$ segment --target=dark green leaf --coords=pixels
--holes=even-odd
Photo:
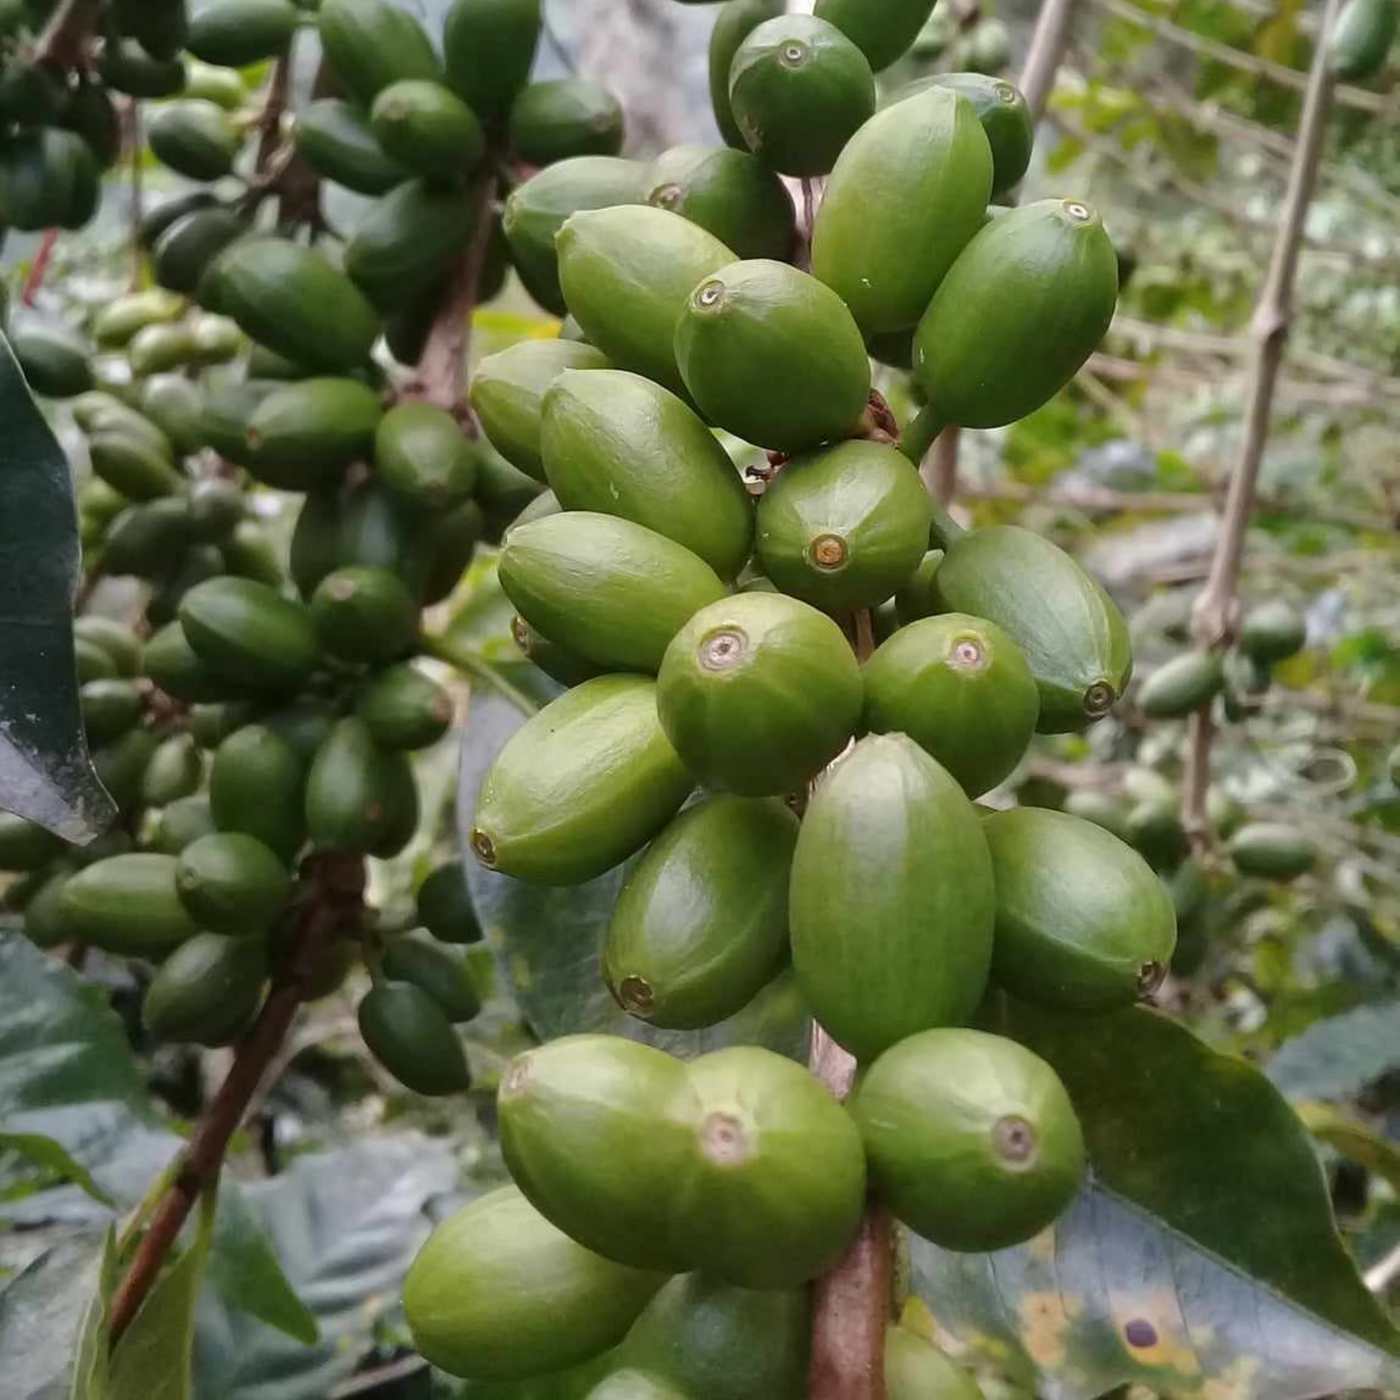
[[[655,1031],[621,1011],[608,992],[600,972],[600,946],[625,874],[625,866],[577,887],[551,888],[528,885],[484,868],[468,857],[466,867],[469,888],[478,919],[512,982],[522,1014],[540,1038],[585,1031],[624,1035],[655,1044],[676,1054],[694,1055],[732,1043],[757,1043],[798,1058],[805,1056],[810,1024],[791,977],[779,978],[739,1013],[717,1026],[698,1032]],[[459,830],[469,830],[477,793],[491,761],[525,717],[516,706],[480,686],[473,691],[463,742],[459,787]]]
[[[23,1269],[0,1293],[0,1371],[6,1400],[107,1400],[108,1351],[106,1301],[112,1282],[114,1251],[112,1230],[78,1236],[61,1241]]]
[[[79,550],[70,474],[66,457],[32,398],[7,341],[0,334],[0,656],[0,808],[21,814],[73,842],[89,841],[113,821],[116,808],[99,783],[89,761],[79,707],[72,637],[72,604],[79,566]]]
[[[1137,1008],[1091,1019],[1012,1007],[1000,1028],[1050,1060],[1065,1081],[1084,1127],[1093,1171],[1091,1182],[1053,1228],[1024,1246],[988,1255],[954,1255],[917,1240],[912,1245],[917,1287],[940,1324],[981,1352],[1004,1354],[1066,1400],[1086,1400],[1122,1383],[1137,1382],[1171,1394],[1227,1394],[1240,1400],[1299,1400],[1353,1387],[1393,1387],[1400,1381],[1399,1338],[1356,1274],[1335,1230],[1324,1180],[1306,1134],[1293,1111],[1259,1072],[1240,1060],[1213,1051],[1166,1017]]]
[[[1265,1068],[1270,1080],[1288,1097],[1299,1100],[1335,1100],[1351,1098],[1400,1063],[1400,1001],[1361,1006],[1315,1023],[1282,1045]]]
[[[334,1384],[353,1371],[370,1346],[376,1322],[397,1305],[403,1275],[429,1230],[428,1201],[458,1188],[458,1172],[448,1144],[412,1134],[393,1138],[366,1138],[338,1151],[300,1157],[283,1176],[244,1186],[245,1200],[269,1238],[291,1284],[315,1317],[321,1339],[314,1345],[302,1345],[264,1323],[228,1306],[215,1290],[206,1290],[199,1303],[195,1348],[196,1394],[203,1400],[323,1400]]]

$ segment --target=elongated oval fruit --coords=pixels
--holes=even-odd
[[[232,172],[234,160],[242,146],[242,131],[229,114],[216,104],[202,99],[186,99],[158,107],[147,122],[147,138],[152,154],[165,165],[188,178],[200,181],[214,181]]]
[[[312,102],[298,115],[294,136],[297,152],[313,170],[330,180],[358,193],[370,196],[382,195],[409,177],[409,172],[390,158],[380,146],[363,111],[351,103],[336,98],[323,98]]]
[[[485,144],[479,122],[472,109],[442,84],[431,79],[412,78],[399,80],[382,89],[374,101],[370,116],[371,129],[385,155],[405,168],[428,178],[462,178],[478,164]]]
[[[240,68],[276,57],[286,49],[297,27],[299,9],[289,0],[211,0],[190,15],[185,47],[188,52],[205,63],[221,67]]]
[[[1192,650],[1177,655],[1159,667],[1144,681],[1138,695],[1138,707],[1150,718],[1170,718],[1183,717],[1207,705],[1224,686],[1224,675],[1221,656],[1214,651]]]
[[[373,566],[351,566],[332,571],[319,583],[309,603],[318,643],[329,653],[346,661],[380,663],[394,660],[412,648],[418,633],[419,606],[407,584],[391,570]]]
[[[783,968],[788,952],[787,908],[789,871],[798,830],[797,818],[781,801],[717,795],[686,810],[664,830],[633,869],[612,913],[603,952],[603,975],[618,1004],[638,1019],[666,1028],[692,1029],[713,1025],[740,1010]]]
[[[806,178],[830,172],[844,145],[875,110],[876,90],[871,68],[864,55],[836,26],[814,16],[794,14],[763,21],[745,37],[735,54],[729,74],[729,102],[733,117],[748,146],[770,167],[787,175]]]
[[[208,797],[204,794],[195,794],[172,801],[161,810],[153,842],[155,848],[159,853],[177,855],[187,846],[216,830]]]
[[[185,323],[151,325],[139,330],[126,347],[127,359],[133,373],[139,377],[183,367],[194,360],[194,348],[190,329]]]
[[[1176,920],[1171,897],[1144,858],[1117,837],[1094,823],[1063,812],[1025,806],[991,814],[983,823],[995,879],[996,915],[992,976],[996,982],[1026,1002],[1096,1012],[1125,1005],[1156,988],[1169,966],[1176,935]]]
[[[925,1337],[904,1326],[890,1326],[886,1329],[883,1355],[886,1393],[886,1400],[983,1400],[982,1393],[972,1375]]]
[[[1330,71],[1341,82],[1358,82],[1370,78],[1382,68],[1395,38],[1397,27],[1397,12],[1394,0],[1347,0],[1338,16],[1329,41],[1327,60]]]
[[[600,512],[635,522],[676,541],[704,560],[723,579],[733,578],[749,557],[753,540],[753,507],[731,459],[705,424],[683,401],[656,383],[624,370],[563,371],[553,382],[545,397],[540,441],[542,458],[550,484],[564,510]],[[909,464],[898,458],[907,475]]]
[[[318,12],[319,33],[328,64],[349,95],[368,108],[382,89],[401,79],[439,79],[441,70],[431,42],[416,17],[386,0],[323,0]]]
[[[249,232],[245,220],[234,211],[220,206],[193,210],[172,223],[157,239],[153,253],[153,271],[161,288],[191,296],[204,296],[205,279],[222,253]]]
[[[812,1300],[806,1290],[757,1290],[733,1286],[695,1271],[672,1279],[658,1293],[633,1326],[619,1355],[628,1365],[664,1380],[685,1396],[723,1396],[727,1400],[806,1400]]]
[[[789,910],[793,959],[802,991],[817,1019],[839,1043],[862,1059],[871,1058],[906,1036],[931,1027],[959,1024],[970,1016],[983,995],[991,962],[995,895],[991,860],[975,809],[951,775],[905,735],[866,736],[819,784],[802,823],[792,869]]]
[[[297,363],[333,370],[357,369],[365,362],[380,328],[373,309],[352,281],[313,250],[280,238],[259,238],[233,244],[222,253],[210,271],[218,287],[218,311],[234,320],[247,335]]]
[[[864,124],[845,147],[833,168],[812,232],[811,272],[841,296],[865,336],[896,331],[915,325],[956,258],[983,226],[994,173],[991,148],[971,105],[946,88],[933,87],[884,109]]]
[[[902,732],[914,740],[953,775],[971,798],[994,788],[1016,768],[1032,739],[1040,705],[1036,682],[1019,648],[998,626],[983,619],[956,613],[918,620],[894,633],[864,665],[865,726],[874,733]]]
[[[402,752],[382,749],[376,745],[363,722],[352,716],[340,719],[317,751],[306,782],[305,803],[307,830],[312,840],[320,849],[374,853],[394,823],[399,772],[407,761]]]
[[[88,439],[88,451],[94,474],[128,499],[142,502],[173,494],[180,489],[183,478],[167,457],[161,455],[144,441],[119,429],[100,432]]]
[[[503,208],[502,227],[511,251],[512,261],[531,296],[547,310],[563,317],[569,310],[560,283],[556,236],[565,221],[576,212],[645,202],[649,191],[647,163],[614,157],[583,156],[546,167],[510,193]]]
[[[1231,838],[1228,849],[1232,861],[1239,873],[1280,881],[1289,881],[1309,872],[1317,862],[1317,850],[1301,829],[1285,823],[1269,822],[1253,822],[1242,826]]]
[[[656,684],[645,677],[614,675],[588,681],[559,697],[512,735],[486,775],[476,806],[469,843],[482,865],[534,883],[560,885],[579,883],[603,873],[634,853],[671,819],[689,792],[693,781],[663,732],[656,714]]]
[[[199,661],[246,686],[294,690],[307,678],[317,659],[316,632],[308,609],[281,596],[270,586],[245,579],[219,576],[198,585],[183,596],[179,608],[180,624]]]
[[[704,561],[681,545],[631,521],[592,512],[562,512],[515,528],[504,542],[499,565],[500,584],[522,617],[549,637],[567,637],[570,651],[604,666],[655,672],[670,641],[698,609],[724,596],[724,585]]]
[[[413,1263],[404,1284],[404,1311],[416,1347],[428,1361],[453,1375],[479,1380],[508,1380],[560,1371],[616,1346],[665,1279],[664,1275],[633,1269],[593,1253],[548,1222],[515,1187],[504,1187],[472,1201],[435,1229]]]
[[[425,878],[416,895],[416,910],[418,919],[436,939],[445,943],[469,944],[481,941],[482,933],[471,903],[462,860],[456,859],[441,864]]]
[[[432,286],[470,240],[478,212],[471,192],[462,187],[414,179],[397,186],[374,203],[358,223],[345,249],[344,270],[374,306],[389,312],[402,306],[405,297]]]
[[[207,932],[196,934],[167,957],[150,983],[142,1003],[142,1019],[157,1041],[215,1046],[230,1044],[247,1026],[257,1008],[268,973],[267,945],[257,938],[235,938]]]
[[[1084,201],[1072,200],[1045,200],[1015,209],[991,221],[974,237],[945,276],[921,320],[915,338],[914,373],[936,415],[945,423],[981,428],[1001,426],[1023,418],[1047,402],[1077,373],[1106,332],[1116,306],[1118,279],[1116,254],[1096,211]],[[1026,345],[1040,346],[1037,355],[1026,357]]]
[[[608,89],[591,78],[567,77],[529,84],[518,93],[511,108],[508,128],[511,147],[519,158],[531,165],[543,166],[569,158],[584,156],[616,156],[624,145],[625,119],[621,104]]]
[[[212,932],[236,936],[261,934],[266,931],[281,912],[291,887],[290,875],[276,854],[259,840],[244,833],[225,832],[201,838],[181,851],[176,876],[178,894],[193,918]]]
[[[411,665],[405,663],[384,668],[374,676],[357,701],[355,713],[365,723],[376,743],[387,748],[413,750],[429,747],[443,737],[451,726],[454,709],[451,694],[436,681]]]
[[[1039,733],[1053,733],[1081,729],[1105,716],[1124,692],[1132,670],[1130,639],[1122,615],[1102,587],[1063,550],[1032,532],[1013,526],[992,526],[969,533],[952,542],[932,580],[933,595],[941,608],[985,618],[997,624],[1022,650],[1040,691]]]
[[[464,1050],[446,1015],[432,998],[418,986],[409,982],[383,981],[376,984],[361,1001],[357,1010],[357,1023],[364,1042],[376,1059],[407,1088],[425,1096],[442,1096],[466,1090],[470,1081]]]
[[[178,497],[164,497],[159,499],[131,506],[122,512],[111,522],[104,541],[103,562],[106,572],[114,575],[131,574],[154,581],[168,578],[173,560],[178,559],[191,541],[192,529],[188,500]]]
[[[797,791],[844,747],[853,732],[863,702],[859,666],[843,634],[832,620],[802,602],[776,593],[752,592],[724,599],[695,613],[667,649],[659,675],[658,700],[662,726],[684,761],[708,785],[750,796],[782,795]]]
[[[1240,631],[1240,647],[1245,654],[1256,661],[1270,663],[1285,660],[1298,653],[1305,644],[1307,633],[1305,621],[1289,604],[1280,599],[1252,606],[1244,615]]]
[[[895,448],[870,441],[852,440],[794,457],[768,485],[757,511],[757,549],[764,571],[782,591],[829,612],[868,608],[892,596],[914,573],[926,553],[930,515],[929,496],[912,464]]]
[[[708,52],[708,80],[712,109],[722,137],[728,146],[747,152],[747,143],[734,117],[729,97],[729,80],[733,59],[744,40],[760,23],[783,14],[786,0],[727,0],[719,9],[711,34]]]
[[[569,309],[587,336],[617,366],[635,371],[682,394],[686,392],[677,365],[676,327],[695,285],[735,260],[735,254],[706,230],[669,211],[645,205],[620,205],[613,208],[589,210],[570,215],[556,238],[560,284]]]
[[[30,386],[36,393],[53,398],[70,398],[91,390],[93,383],[90,349],[79,336],[62,326],[24,321],[9,331],[11,346]]]
[[[246,695],[247,691],[236,681],[206,665],[190,646],[179,622],[172,622],[161,628],[147,641],[143,654],[143,672],[166,694],[178,700],[198,704]]]
[[[179,899],[176,880],[177,862],[173,856],[139,853],[113,856],[87,866],[65,883],[62,900],[63,917],[75,936],[106,951],[125,954],[158,953],[171,949],[195,934],[199,927]]]
[[[1050,1224],[1071,1201],[1084,1175],[1085,1153],[1081,1129],[1066,1090],[1049,1064],[1015,1042],[974,1030],[937,1028],[910,1037],[882,1054],[866,1073],[849,1107],[865,1145],[872,1181],[894,1214],[918,1234],[950,1250],[984,1252],[1022,1243]]]
[[[314,377],[277,388],[258,403],[247,422],[245,437],[248,447],[245,464],[256,478],[281,490],[306,491],[335,482],[348,464],[368,457],[382,413],[380,397],[374,390],[356,380],[338,377]]]
[[[541,454],[541,439],[544,397],[558,376],[567,370],[594,370],[608,368],[607,356],[591,345],[561,340],[526,340],[481,360],[471,383],[470,402],[490,442],[510,463],[541,482],[546,479]]]
[[[979,72],[945,72],[918,80],[902,90],[894,100],[901,101],[932,85],[943,87],[967,99],[972,105],[989,143],[993,158],[992,198],[1007,194],[1020,181],[1029,165],[1034,142],[1034,123],[1024,96],[1015,86],[1005,80]]]
[[[933,8],[932,0],[817,0],[814,14],[835,26],[861,50],[873,71],[879,72],[907,52],[928,19]]]
[[[164,373],[151,376],[142,386],[140,398],[142,410],[161,430],[181,453],[196,452],[203,444],[201,425],[203,405],[202,395],[198,385],[181,374]]]
[[[444,19],[442,41],[447,84],[484,121],[495,121],[506,116],[518,92],[527,84],[542,26],[541,0],[453,0]]]
[[[142,801],[150,807],[162,807],[191,795],[199,789],[203,776],[203,762],[198,745],[191,734],[173,734],[161,742],[152,757],[143,776]]]
[[[846,437],[861,419],[870,391],[870,367],[859,329],[841,299],[823,283],[787,264],[762,259],[731,263],[693,287],[675,329],[675,358],[689,394],[707,418],[754,445],[794,453],[828,439]]]
[[[373,469],[377,478],[392,491],[433,511],[449,507],[469,497],[476,482],[477,457],[455,416],[443,409],[427,403],[408,401],[394,406],[379,422],[374,436]]]
[[[497,1101],[502,1151],[513,1181],[545,1217],[579,1243],[619,1263],[671,1273],[685,1270],[688,1261],[669,1240],[669,1211],[673,1190],[693,1148],[699,1106],[689,1088],[685,1064],[663,1051],[615,1036],[574,1034],[516,1056],[503,1075]]]
[[[452,1023],[470,1022],[481,1010],[481,1001],[467,962],[460,954],[423,935],[410,934],[392,940],[383,948],[382,963],[385,977],[392,981],[411,983],[427,993]]]
[[[209,800],[215,822],[221,831],[242,831],[257,838],[289,862],[305,840],[304,791],[307,776],[304,763],[292,746],[266,726],[249,724],[229,735],[217,748],[210,771]]]
[[[699,1057],[688,1066],[689,1089],[699,1102],[690,1161],[672,1199],[671,1239],[703,1274],[747,1288],[792,1289],[818,1275],[838,1258],[857,1229],[864,1203],[865,1165],[858,1132],[846,1111],[802,1065],[759,1047],[736,1046]]]
[[[797,229],[794,202],[779,177],[750,152],[728,148],[689,144],[669,148],[651,164],[649,203],[677,214],[706,229],[742,259],[761,258],[786,259],[792,251]]]
[[[8,813],[0,813],[0,869],[9,872],[26,872],[35,870],[47,864],[64,850],[64,842],[41,826],[22,817]]]

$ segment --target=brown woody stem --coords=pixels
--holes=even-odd
[[[26,307],[32,306],[43,283],[59,233],[58,228],[49,228],[44,234],[22,291],[21,300]]]
[[[109,1318],[110,1343],[114,1346],[132,1322],[159,1275],[164,1262],[200,1195],[217,1180],[229,1141],[245,1117],[292,1022],[317,958],[338,932],[359,918],[365,876],[362,858],[340,854],[316,854],[303,863],[298,904],[291,915],[295,920],[289,976],[274,986],[249,1034],[239,1046],[232,1068],[199,1123],[150,1218],[150,1224],[112,1296]]]

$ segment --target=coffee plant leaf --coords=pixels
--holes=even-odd
[[[1160,1393],[1300,1400],[1352,1388],[1393,1388],[1400,1380],[1400,1339],[1355,1272],[1334,1225],[1324,1179],[1302,1123],[1265,1077],[1240,1059],[1215,1052],[1178,1024],[1140,1007],[1090,1019],[1011,1006],[998,1026],[1049,1060],[1067,1085],[1084,1128],[1092,1167],[1089,1183],[1055,1225],[1025,1245],[987,1255],[953,1254],[913,1239],[914,1284],[939,1325],[978,1355],[1008,1365],[1060,1400],[1087,1400],[1124,1383],[1141,1383]]]
[[[215,1289],[205,1290],[198,1307],[194,1356],[195,1393],[203,1400],[321,1400],[354,1369],[371,1347],[376,1327],[396,1306],[404,1274],[429,1230],[428,1203],[458,1189],[458,1171],[450,1146],[444,1141],[407,1134],[393,1137],[364,1138],[340,1149],[299,1157],[280,1177],[244,1186],[246,1204],[280,1260],[288,1281],[314,1317],[319,1340],[307,1346],[232,1305]]]
[[[732,1044],[759,1044],[796,1058],[806,1055],[809,1019],[790,976],[780,976],[735,1016],[702,1031],[659,1031],[625,1014],[612,998],[600,975],[601,948],[612,910],[626,874],[626,864],[580,886],[550,888],[526,884],[486,869],[468,857],[466,863],[468,886],[478,919],[515,991],[520,1010],[534,1032],[545,1039],[581,1031],[625,1035],[687,1057]],[[459,781],[459,827],[464,833],[471,829],[476,795],[489,765],[509,737],[529,717],[510,701],[482,686],[474,690],[464,736]]]
[[[17,1400],[108,1400],[108,1360],[107,1299],[115,1276],[115,1232],[110,1227],[65,1238],[30,1262],[0,1291],[0,1356],[4,1357],[5,1393]]]
[[[1364,1005],[1313,1023],[1299,1034],[1284,1042],[1268,1063],[1265,1072],[1281,1093],[1294,1100],[1342,1101],[1352,1097],[1400,1063],[1400,1000]]]
[[[82,843],[94,838],[115,817],[115,806],[99,782],[89,760],[80,712],[72,633],[72,607],[80,556],[70,471],[66,456],[32,397],[7,340],[0,336],[0,648],[6,659],[0,681],[0,808],[24,816],[70,841]]]

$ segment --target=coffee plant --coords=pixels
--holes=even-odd
[[[1299,764],[1316,799],[1285,804],[1242,781],[1267,725],[1298,728],[1322,606],[1245,559],[1250,523],[1277,506],[1264,455],[1295,324],[1312,327],[1310,210],[1329,177],[1400,204],[1400,171],[1365,174],[1356,158],[1388,112],[1394,0],[1339,0],[1249,23],[1093,0],[1098,25],[1049,0],[1025,24],[952,0],[657,0],[627,24],[712,22],[698,73],[720,140],[651,143],[610,85],[575,70],[566,21],[534,0],[0,0],[0,223],[21,240],[0,368],[0,885],[0,1392],[23,1399],[940,1400],[1121,1395],[1284,1400],[1400,1388],[1400,1341],[1383,1302],[1400,1264],[1391,1071],[1397,1066],[1399,665],[1378,621],[1355,656],[1383,678]],[[1035,490],[1127,407],[1103,381],[1153,369],[1104,348],[1136,333],[1248,366],[1226,418],[1240,431],[1199,594],[1103,586],[1092,540],[1053,512],[1177,509],[1112,486],[1043,501]],[[1160,141],[1183,188],[1219,158],[1158,123],[1142,30],[1200,57],[1198,119],[1249,129],[1286,167],[1282,202],[1252,222],[1273,248],[1241,341],[1175,326],[1203,274],[1170,224],[1152,244],[1098,164]],[[1312,920],[1343,950],[1294,982],[1264,951]],[[1301,352],[1383,418],[1389,368]],[[1021,494],[986,472],[987,444],[1026,471]]]

